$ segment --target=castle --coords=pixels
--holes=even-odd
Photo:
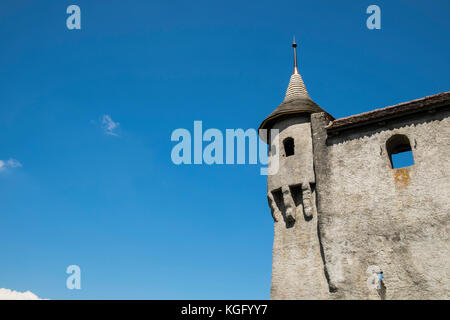
[[[298,69],[294,42],[294,68],[284,100],[260,125],[260,129],[279,129],[277,136],[263,138],[269,145],[269,158],[278,157],[279,168],[276,174],[268,176],[267,196],[274,223],[274,232],[271,295],[271,299],[450,299],[450,243],[449,239],[450,201],[450,91],[341,119],[335,119],[311,100]],[[393,156],[408,151],[412,152],[414,164],[403,168],[394,168]],[[377,287],[370,287],[369,282],[374,273],[383,275]],[[279,146],[272,142],[279,141]]]

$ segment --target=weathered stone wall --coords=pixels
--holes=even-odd
[[[279,135],[274,140],[279,142],[279,146],[271,148],[271,157],[279,157],[279,170],[277,174],[268,177],[268,198],[274,220],[274,234],[271,297],[273,299],[301,299],[328,298],[328,287],[324,272],[317,229],[317,216],[315,192],[315,180],[313,164],[312,142],[310,116],[306,115],[278,121],[272,129],[279,129]],[[294,155],[287,157],[282,142],[287,138],[294,139],[295,148]]]
[[[330,121],[323,112],[311,116],[318,215],[319,238],[325,264],[313,263],[307,275],[318,281],[325,272],[330,290],[329,297],[335,299],[450,299],[450,246],[449,235],[450,205],[450,112],[448,108],[432,113],[424,113],[413,118],[384,123],[377,127],[349,130],[336,136],[328,136],[325,127]],[[292,253],[283,249],[281,254],[275,250],[282,242],[285,249],[291,246],[311,246],[310,240],[314,235],[306,235],[304,231],[294,238],[284,239],[286,232],[280,232],[275,225],[274,261],[274,286],[303,277],[301,269],[280,275],[280,269],[290,267],[275,264],[293,263],[297,266],[309,264],[309,260],[304,263],[285,259]],[[392,170],[386,147],[386,141],[395,134],[407,135],[411,144],[415,165],[405,168]],[[368,289],[366,282],[368,275],[365,270],[373,264],[383,269],[385,289],[377,291]],[[326,297],[304,281],[296,284],[305,296],[313,298]]]

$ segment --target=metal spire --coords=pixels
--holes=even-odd
[[[293,74],[299,74],[298,69],[297,62],[297,58],[296,49],[297,45],[295,41],[295,37],[294,35],[293,41],[292,48],[293,46],[294,60],[294,67]]]

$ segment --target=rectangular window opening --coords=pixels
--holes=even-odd
[[[392,165],[393,169],[397,169],[406,167],[414,165],[414,161],[413,157],[412,150],[408,150],[408,151],[401,152],[394,154],[392,154]]]

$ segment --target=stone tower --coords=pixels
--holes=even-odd
[[[328,288],[325,272],[317,273],[318,269],[324,269],[318,232],[315,184],[316,184],[313,163],[313,149],[311,123],[311,113],[325,112],[315,103],[311,100],[302,78],[298,70],[296,51],[297,45],[294,40],[293,46],[294,58],[294,67],[284,100],[262,123],[259,129],[279,129],[278,135],[269,138],[277,142],[270,145],[270,158],[278,157],[279,169],[276,174],[268,176],[268,183],[267,196],[274,220],[274,235],[271,298],[276,299],[297,299],[312,298],[311,291],[315,291],[314,298],[327,298]]]
[[[269,171],[267,187],[267,197],[274,222],[274,232],[271,295],[271,299],[450,299],[450,92],[445,92],[348,117],[335,119],[311,100],[298,70],[296,58],[296,45],[294,40],[294,67],[284,101],[261,123],[260,128],[270,130],[267,137],[264,130],[260,131],[261,138],[269,143]],[[412,161],[407,165],[397,166],[393,163],[396,155],[409,153]],[[276,170],[270,170],[272,163],[279,163]]]

